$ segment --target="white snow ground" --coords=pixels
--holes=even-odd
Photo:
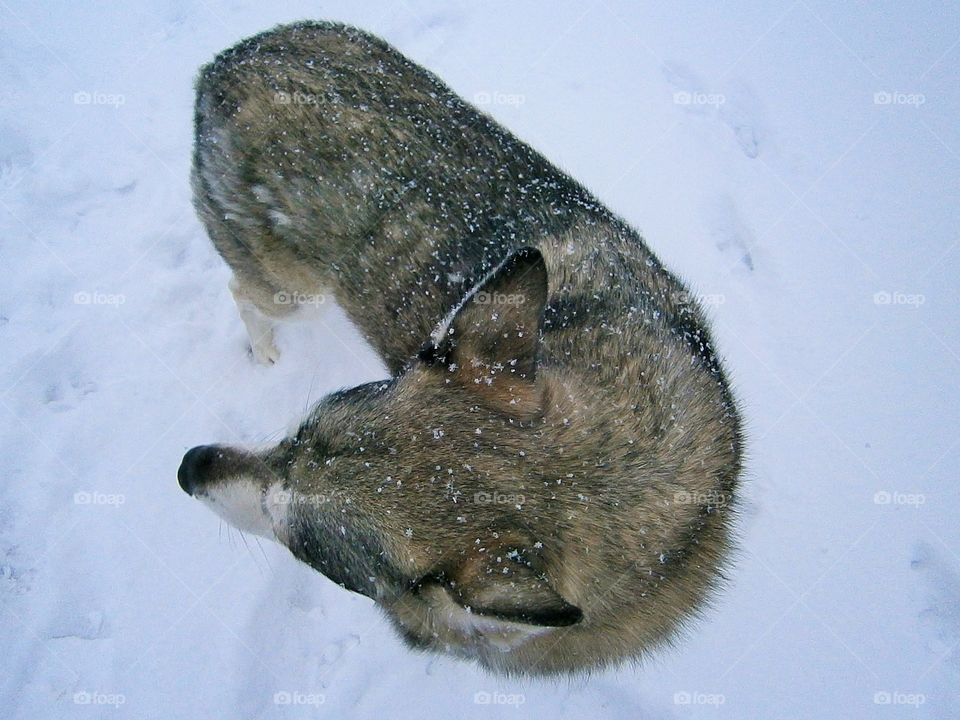
[[[556,717],[561,718],[960,718],[960,526],[957,522],[960,401],[960,234],[956,224],[960,184],[960,8],[952,3],[841,4],[818,0],[711,3],[363,3],[264,3],[247,0],[164,0],[111,4],[0,0],[0,443],[0,716],[14,718]],[[729,588],[685,640],[642,667],[568,682],[520,682],[491,677],[463,663],[408,653],[369,601],[342,590],[271,545],[249,547],[176,486],[175,472],[185,449],[209,441],[248,443],[277,438],[322,393],[386,374],[339,312],[281,330],[282,361],[269,370],[252,365],[226,283],[229,275],[192,213],[188,188],[193,74],[219,50],[275,23],[306,17],[343,19],[383,35],[571,173],[642,230],[653,249],[706,297],[749,424],[750,469],[744,483],[743,548]]]

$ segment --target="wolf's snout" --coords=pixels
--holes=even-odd
[[[218,457],[222,455],[222,448],[208,445],[194,447],[185,454],[178,471],[178,481],[181,488],[192,497],[198,488],[204,484],[205,480],[209,477]]]
[[[222,518],[241,531],[250,532],[269,539],[277,539],[273,523],[282,521],[284,507],[281,502],[271,515],[264,506],[269,481],[274,478],[269,469],[255,454],[244,449],[221,445],[208,445],[191,448],[184,456],[178,471],[178,483],[185,492],[208,505]]]

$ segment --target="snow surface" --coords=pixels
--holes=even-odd
[[[109,4],[1,0],[0,7],[0,417],[0,716],[15,718],[557,717],[562,718],[960,718],[960,529],[958,507],[960,328],[958,317],[960,158],[960,9],[956,4],[791,2],[583,3],[265,3],[248,0],[163,0]],[[381,365],[336,308],[280,330],[281,361],[270,369],[253,365],[227,285],[228,273],[193,215],[188,189],[193,73],[222,48],[273,24],[307,17],[342,19],[382,35],[554,160],[642,230],[654,250],[704,296],[745,412],[750,438],[741,552],[729,585],[707,617],[678,646],[639,668],[556,682],[507,681],[455,661],[407,652],[372,605],[300,565],[281,547],[244,541],[178,488],[174,476],[184,450],[207,441],[251,443],[280,438],[312,401],[332,389],[386,376]]]

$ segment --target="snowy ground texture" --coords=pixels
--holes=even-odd
[[[960,718],[960,444],[960,230],[960,8],[953,3],[834,3],[827,0],[639,4],[606,0],[569,3],[265,3],[252,0],[163,0],[110,4],[0,0],[0,475],[0,716],[15,718],[557,717],[564,718]],[[218,51],[273,24],[308,17],[345,20],[380,34],[542,151],[643,231],[653,249],[704,297],[746,415],[750,437],[740,555],[728,590],[685,641],[642,667],[573,681],[512,683],[454,661],[414,655],[402,647],[372,604],[299,565],[279,546],[250,547],[177,487],[175,473],[184,450],[201,442],[259,442],[280,437],[312,400],[335,388],[385,376],[383,368],[337,309],[281,330],[282,360],[272,369],[253,365],[227,286],[228,273],[192,214],[188,187],[193,73]]]

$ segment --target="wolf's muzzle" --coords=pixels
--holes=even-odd
[[[211,476],[211,472],[217,463],[218,459],[222,457],[223,448],[212,445],[194,447],[185,454],[177,474],[180,487],[187,493],[192,496],[202,487],[207,479]]]

